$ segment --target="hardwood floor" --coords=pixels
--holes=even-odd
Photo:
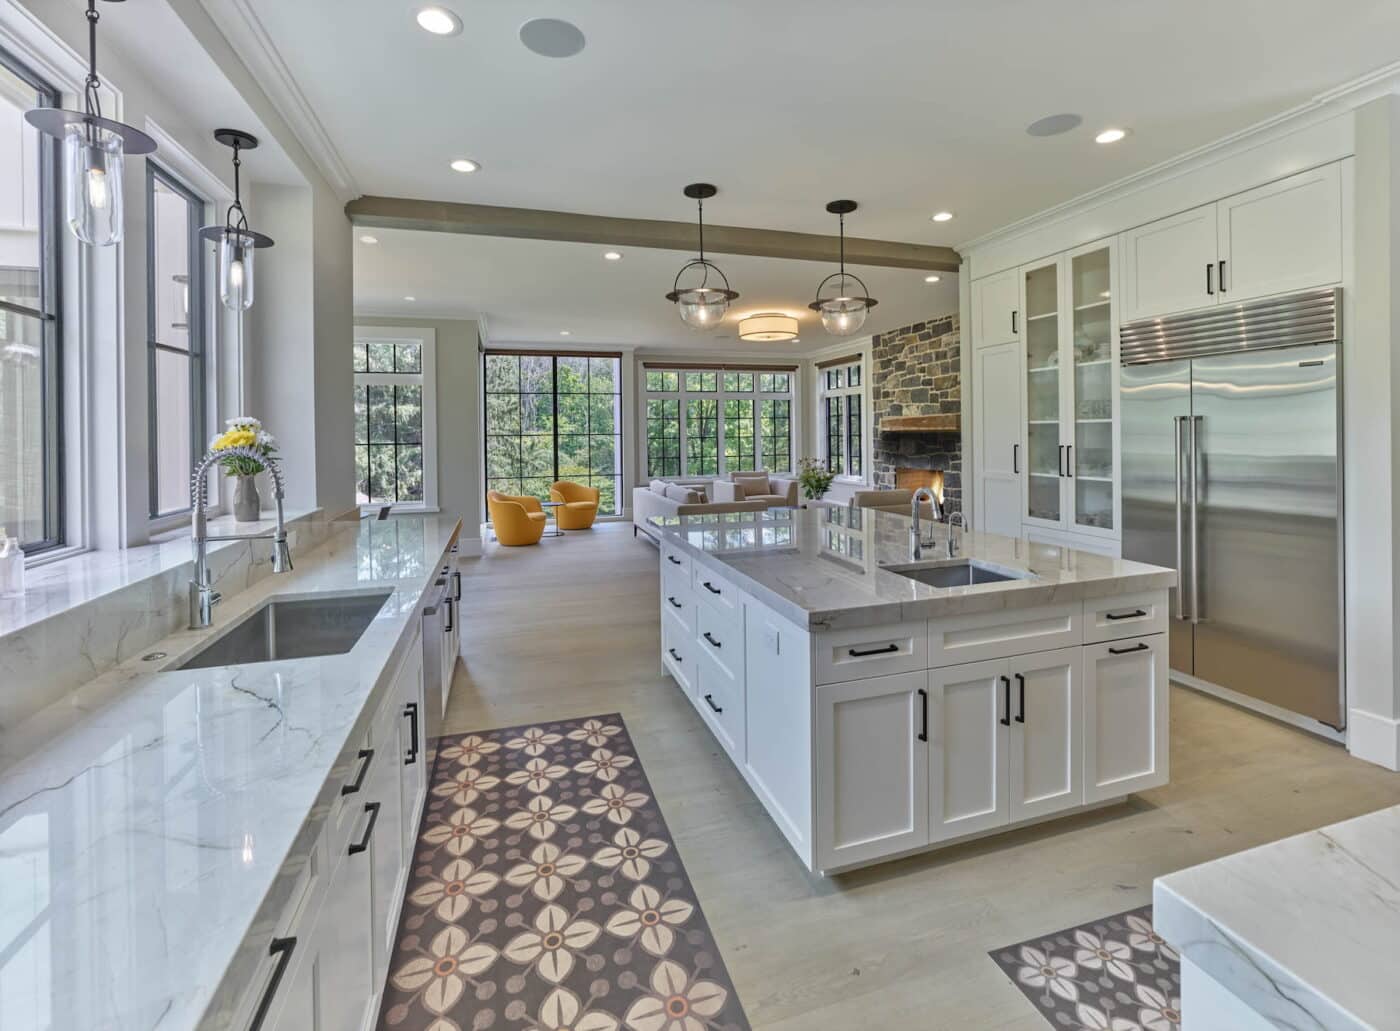
[[[1149,902],[1154,876],[1400,802],[1400,776],[1351,758],[1342,748],[1182,688],[1172,689],[1172,783],[1119,807],[831,879],[808,875],[659,663],[658,552],[624,524],[604,524],[530,548],[487,547],[487,556],[463,565],[463,652],[445,725],[449,733],[615,711],[622,712],[754,1027],[766,1031],[929,1028],[1043,1031],[1047,1026],[986,955],[988,950]]]

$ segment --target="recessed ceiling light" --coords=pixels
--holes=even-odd
[[[1078,127],[1083,121],[1082,117],[1073,113],[1061,113],[1041,118],[1027,127],[1026,133],[1034,137],[1046,137],[1058,135],[1068,132]]]
[[[572,331],[567,330],[563,330],[559,331],[559,336],[570,336]]]
[[[1095,141],[1100,144],[1108,144],[1120,141],[1125,138],[1128,134],[1126,130],[1115,128],[1110,128],[1101,132],[1095,137]]]
[[[405,295],[403,300],[407,302],[416,302],[416,297],[411,295]]]
[[[374,245],[379,242],[377,237],[370,235],[363,235],[359,238],[361,243],[368,245]]]
[[[539,55],[554,58],[567,58],[575,55],[584,49],[586,41],[583,33],[573,23],[553,18],[539,18],[524,22],[519,31],[519,38],[526,48]]]
[[[462,173],[473,173],[479,170],[481,166],[478,162],[470,159],[461,158],[452,161],[450,167],[455,171]]]
[[[936,283],[940,281],[941,277],[935,274],[932,274],[925,277],[924,281],[927,283]]]
[[[461,19],[454,13],[440,6],[430,6],[422,9],[416,14],[416,19],[419,26],[426,31],[435,35],[444,36],[456,35],[461,32],[463,27]]]
[[[620,261],[623,256],[620,252],[614,251],[608,251],[603,254],[604,259],[610,261]]]
[[[938,223],[948,222],[954,218],[953,213],[946,211],[940,211],[931,216],[931,220]]]

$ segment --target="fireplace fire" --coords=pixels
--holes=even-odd
[[[914,491],[922,487],[928,487],[933,493],[941,506],[944,501],[944,473],[940,470],[905,468],[895,468],[895,489]]]

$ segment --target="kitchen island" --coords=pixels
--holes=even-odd
[[[1129,794],[1166,783],[1168,774],[1167,590],[1176,583],[1172,570],[987,534],[957,532],[957,556],[947,557],[947,527],[925,528],[933,540],[913,559],[909,517],[887,511],[816,507],[653,519],[660,534],[662,661],[809,870],[828,874],[1119,801]]]

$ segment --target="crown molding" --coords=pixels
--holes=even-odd
[[[342,201],[347,201],[359,195],[359,189],[348,166],[254,10],[251,0],[199,0],[202,6],[253,75],[268,98],[287,123],[318,169]]]
[[[1400,60],[1316,95],[1303,103],[1257,123],[1106,185],[957,245],[954,249],[964,256],[986,245],[1011,240],[1031,230],[1079,216],[1100,206],[1148,189],[1161,182],[1213,164],[1230,155],[1244,151],[1346,113],[1385,94],[1400,92]]]

